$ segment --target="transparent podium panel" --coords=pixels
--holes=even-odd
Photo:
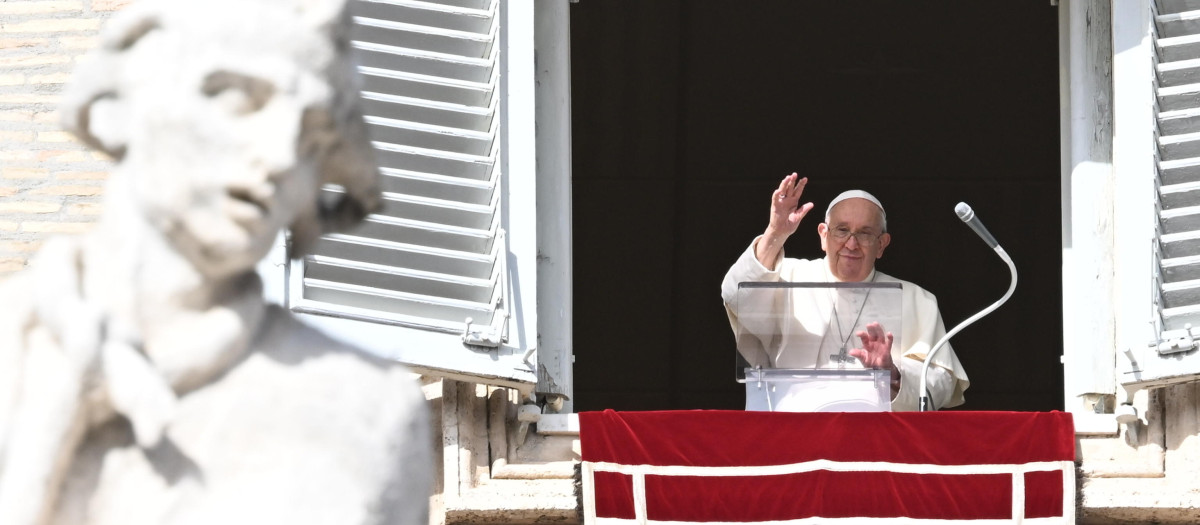
[[[875,412],[890,411],[890,371],[879,369],[746,369],[746,411],[809,412]]]
[[[879,340],[886,341],[886,334],[891,333],[894,342],[890,350],[894,359],[898,359],[902,313],[902,289],[900,283],[742,282],[733,306],[736,343],[735,379],[746,385],[748,410],[793,411],[890,411],[890,371],[866,369],[849,351],[865,347],[862,337],[872,332],[883,335]]]

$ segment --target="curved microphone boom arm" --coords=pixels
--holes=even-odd
[[[955,209],[957,215],[988,244],[992,247],[1008,266],[1011,274],[1011,280],[1009,288],[1002,298],[981,311],[960,323],[942,337],[925,357],[922,367],[920,385],[919,411],[929,411],[933,409],[927,387],[927,376],[928,370],[934,356],[945,344],[950,338],[966,327],[998,308],[1010,298],[1016,288],[1017,280],[1017,271],[1011,258],[974,215],[973,211],[967,203],[960,202]]]

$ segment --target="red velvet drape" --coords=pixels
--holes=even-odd
[[[1013,475],[1005,473],[986,473],[983,466],[1074,461],[1074,429],[1069,413],[963,412],[894,413],[772,413],[729,411],[603,412],[580,413],[581,452],[585,462],[630,465],[717,467],[746,467],[799,464],[821,460],[837,462],[882,462],[882,467],[850,472],[822,469],[796,473],[758,473],[742,471],[716,476],[646,474],[647,518],[651,520],[744,522],[824,517],[902,517],[936,519],[1006,519],[1012,515]],[[1074,477],[1073,469],[1022,473],[1025,518],[1064,516],[1064,476]],[[634,518],[632,476],[611,472],[595,472],[595,516],[630,519]],[[904,472],[929,466],[959,466],[955,473]]]

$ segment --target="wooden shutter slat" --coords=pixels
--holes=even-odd
[[[497,107],[498,95],[496,3],[462,6],[402,0],[365,0],[354,7],[353,47],[360,57],[365,118],[383,175],[384,205],[352,232],[326,237],[300,265],[299,311],[431,330],[465,329],[469,317],[473,326],[492,324],[503,301],[503,246],[498,242],[501,205]]]
[[[494,23],[494,19],[489,12],[481,8],[465,7],[427,2],[392,0],[365,0],[356,4],[352,13],[359,16],[395,22],[402,22],[419,25],[469,32],[488,32]]]

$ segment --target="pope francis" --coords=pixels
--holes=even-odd
[[[722,296],[734,333],[739,335],[758,328],[739,320],[737,293],[741,282],[856,282],[901,283],[901,327],[891,328],[868,319],[865,329],[854,332],[834,330],[834,320],[818,314],[816,309],[795,308],[783,329],[785,345],[739,345],[739,351],[751,365],[766,368],[835,368],[846,365],[838,360],[838,347],[856,346],[844,352],[856,359],[854,366],[890,370],[892,411],[917,411],[921,368],[925,357],[945,332],[935,296],[917,285],[876,271],[875,264],[891,242],[883,206],[874,196],[862,190],[850,190],[836,197],[827,208],[825,221],[817,226],[825,258],[815,260],[784,258],[783,246],[786,239],[796,232],[801,221],[813,208],[813,203],[799,201],[808,180],[793,173],[783,179],[772,195],[770,222],[764,233],[755,239],[728,271],[722,284]],[[947,345],[936,354],[929,370],[928,387],[933,405],[937,410],[962,404],[969,380],[953,350]],[[813,345],[786,345],[788,331],[805,333],[792,337],[807,336],[821,342]],[[897,342],[891,331],[897,328],[900,336]]]

